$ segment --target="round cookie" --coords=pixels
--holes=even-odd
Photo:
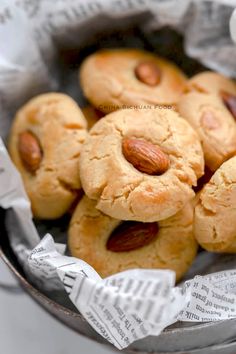
[[[221,100],[215,95],[196,92],[189,92],[181,97],[179,102],[177,108],[181,116],[187,120],[197,132],[202,143],[206,165],[210,170],[215,171],[224,161],[233,156],[236,152],[236,125],[232,116],[225,107]]]
[[[82,145],[84,142],[87,134],[86,127],[87,125],[82,113],[75,101],[66,95],[58,93],[46,93],[38,96],[32,99],[19,110],[16,115],[11,130],[9,144],[9,149],[12,159],[22,176],[26,191],[30,199],[34,216],[43,219],[54,219],[63,215],[70,207],[80,192],[81,186],[79,172],[79,158]]]
[[[85,143],[82,148],[80,162],[80,173],[83,189],[88,197],[97,201],[96,207],[104,213],[120,220],[131,220],[149,222],[165,219],[177,213],[194,195],[191,185],[196,185],[197,179],[203,174],[204,164],[202,149],[197,135],[190,125],[174,111],[165,109],[148,109],[138,110],[130,109],[117,111],[108,115],[98,122],[90,131]],[[132,143],[128,146],[124,146],[128,142]],[[160,174],[157,172],[161,166]],[[148,167],[145,171],[144,167]],[[150,174],[154,171],[154,175]]]
[[[201,246],[208,251],[221,252],[236,252],[236,157],[234,157],[222,164],[220,168],[216,171],[210,180],[201,191],[199,200],[195,209],[194,230],[196,239]]]
[[[121,271],[134,268],[153,268],[170,269],[176,272],[176,277],[178,281],[186,272],[190,266],[196,255],[197,249],[197,244],[193,235],[192,223],[193,221],[193,208],[192,203],[187,203],[183,210],[172,217],[157,223],[123,222],[112,218],[102,213],[96,209],[96,203],[84,196],[77,206],[71,221],[69,229],[69,246],[72,256],[81,258],[95,268],[103,278]],[[154,231],[152,239],[147,242],[147,233],[144,229]],[[109,242],[112,238],[113,234],[113,247],[109,246]],[[118,230],[120,240],[117,240],[117,234],[116,230]],[[128,237],[124,240],[124,229]],[[116,232],[116,244],[114,241],[114,235]],[[123,230],[123,236],[121,236],[121,230]],[[134,229],[136,238],[132,237],[134,234]],[[139,242],[139,247],[135,248]],[[129,252],[124,250],[129,248]]]
[[[122,108],[132,108],[129,106],[160,105],[171,105],[175,104],[186,87],[186,78],[182,71],[172,63],[148,52],[136,49],[109,49],[96,52],[85,59],[80,69],[80,82],[85,95],[92,104],[100,110],[106,113]]]
[[[88,128],[89,131],[93,126],[93,125],[97,123],[97,121],[103,117],[104,117],[104,113],[98,110],[94,107],[90,105],[85,106],[87,107],[82,108],[82,111],[85,118],[87,122]]]
[[[192,77],[188,82],[188,86],[187,90],[200,92],[201,93],[212,94],[217,95],[224,104],[235,120],[236,120],[236,83],[231,79],[221,74],[215,72],[207,71],[198,74]]]
[[[222,91],[225,91],[233,95],[236,95],[236,83],[232,80],[229,78],[221,74],[214,72],[210,71],[206,71],[198,74],[197,74],[188,80],[188,90],[195,91],[202,93],[220,95]]]

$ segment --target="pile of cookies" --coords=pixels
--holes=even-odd
[[[80,69],[80,84],[90,105],[81,110],[73,99],[62,93],[47,93],[32,99],[17,112],[10,134],[9,149],[12,159],[22,176],[31,203],[34,216],[40,219],[56,219],[69,212],[73,213],[69,227],[68,243],[71,254],[88,262],[103,277],[131,268],[158,268],[175,270],[177,281],[185,274],[196,256],[199,243],[206,250],[220,252],[236,252],[236,182],[236,83],[222,75],[212,72],[202,72],[189,79],[172,63],[151,53],[135,49],[100,50],[85,59]]]

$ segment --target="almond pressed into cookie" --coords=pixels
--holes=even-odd
[[[84,94],[91,103],[100,110],[106,113],[131,106],[160,105],[175,105],[183,91],[185,90],[187,81],[185,75],[177,66],[165,59],[157,56],[145,51],[136,49],[105,49],[94,53],[85,59],[80,69],[80,81]]]
[[[103,278],[121,271],[134,268],[151,268],[170,269],[176,272],[176,277],[178,281],[186,272],[190,266],[196,255],[197,249],[197,243],[194,238],[192,225],[193,219],[193,203],[189,202],[183,209],[175,215],[163,221],[152,223],[145,223],[125,221],[125,222],[109,217],[96,209],[96,203],[84,196],[77,206],[72,218],[69,229],[69,246],[72,256],[80,258],[93,266]]]
[[[19,110],[16,115],[11,130],[9,142],[9,149],[12,159],[22,176],[26,191],[30,199],[34,216],[43,219],[54,219],[60,217],[69,209],[71,205],[81,192],[81,186],[79,172],[79,160],[82,144],[84,143],[87,133],[87,125],[82,113],[75,101],[66,95],[58,93],[48,93],[36,97],[32,99]]]
[[[192,188],[197,183],[197,179],[203,174],[204,166],[203,154],[200,142],[197,135],[188,123],[173,111],[165,109],[150,109],[136,110],[131,109],[127,110],[119,110],[108,115],[93,126],[82,148],[80,160],[80,172],[83,189],[89,198],[96,200],[96,207],[107,215],[122,220],[132,220],[146,222],[158,221],[169,217],[178,212],[194,195]]]

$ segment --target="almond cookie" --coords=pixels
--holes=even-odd
[[[68,96],[58,93],[48,93],[33,98],[18,111],[15,117],[11,131],[9,144],[9,148],[12,159],[22,176],[26,190],[32,205],[32,210],[35,217],[46,219],[54,219],[63,215],[70,207],[80,192],[81,186],[79,172],[79,158],[82,145],[87,135],[86,126],[86,122],[81,111],[75,102]]]
[[[202,72],[198,74],[197,74],[190,79],[188,81],[188,89],[191,90],[197,91],[201,93],[220,95],[221,91],[226,91],[231,94],[236,95],[236,85],[234,81],[227,77],[221,74],[215,72],[209,71],[205,71],[207,72]]]
[[[159,222],[149,223],[144,223],[132,221],[127,221],[123,222],[112,218],[102,213],[96,209],[96,203],[85,196],[79,203],[72,218],[69,229],[69,246],[72,256],[80,258],[93,266],[103,278],[121,271],[134,268],[153,268],[170,269],[176,272],[177,281],[183,276],[190,266],[196,255],[197,249],[197,244],[193,235],[193,230],[192,226],[193,218],[193,208],[192,203],[187,203],[183,210],[172,217]]]
[[[187,90],[191,90],[197,91],[201,93],[213,94],[218,96],[235,119],[236,119],[236,83],[229,78],[221,74],[215,72],[207,71],[198,74],[192,77],[188,82],[188,86]]]
[[[197,205],[195,209],[195,215],[194,226],[195,236],[200,245],[208,251],[221,252],[236,252],[236,157],[234,157],[222,164],[222,165],[214,174],[210,180],[205,186],[200,194],[200,197]]]
[[[178,104],[178,110],[182,117],[188,121],[197,132],[202,143],[206,165],[210,170],[214,171],[225,161],[236,153],[236,125],[232,116],[226,108],[219,97],[215,95],[196,92],[190,92],[182,96]]]
[[[132,108],[129,106],[160,105],[171,105],[175,104],[186,87],[186,76],[174,64],[164,59],[147,52],[136,49],[114,49],[112,50],[102,50],[95,53],[86,58],[81,67],[80,72],[80,82],[85,95],[92,104],[100,110],[106,113],[122,108]]]
[[[108,115],[98,122],[91,130],[82,148],[80,162],[81,181],[84,190],[88,197],[97,201],[95,206],[104,213],[120,220],[131,220],[149,222],[165,219],[177,213],[194,195],[191,185],[196,185],[197,179],[203,174],[204,166],[203,154],[200,142],[197,135],[190,125],[175,112],[167,109],[146,109],[140,110],[128,109],[114,112]]]

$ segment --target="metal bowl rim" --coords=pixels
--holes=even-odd
[[[84,318],[80,313],[76,313],[53,300],[49,298],[38,290],[23,277],[12,264],[5,254],[3,252],[1,248],[0,249],[0,256],[3,260],[5,263],[19,280],[24,284],[26,288],[28,288],[39,297],[49,304],[51,305],[58,310],[70,316],[77,317],[78,317],[84,321],[86,321]],[[210,328],[208,327],[214,326],[217,322],[217,324],[228,321],[232,321],[235,319],[232,319],[228,320],[214,321],[212,322],[200,323],[196,326],[193,326],[177,328],[165,329],[162,333],[162,335],[166,335],[171,333],[176,334],[185,332],[193,332],[197,329],[198,330],[204,329],[206,327]]]

